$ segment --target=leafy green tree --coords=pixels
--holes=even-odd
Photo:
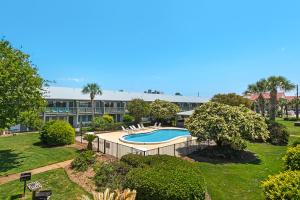
[[[39,117],[40,113],[33,111],[25,111],[20,114],[20,122],[23,126],[24,125],[30,129],[38,130],[42,128],[43,124],[43,120]]]
[[[238,106],[243,105],[251,109],[252,101],[248,99],[234,93],[231,93],[227,94],[218,94],[214,96],[210,101],[220,103],[232,106]]]
[[[107,114],[104,114],[102,117],[105,122],[108,123],[114,123],[114,120],[112,116]]]
[[[235,150],[242,150],[246,148],[246,144],[245,140],[257,140],[257,139],[265,141],[268,137],[269,133],[264,118],[249,109],[245,107],[234,107],[218,103],[213,102],[209,102],[195,109],[195,111],[192,116],[187,119],[185,124],[189,131],[191,132],[192,136],[198,137],[198,139],[202,141],[211,140],[215,141],[219,147],[223,148],[224,147]]]
[[[159,121],[163,121],[165,120],[174,118],[177,113],[181,111],[180,110],[179,106],[173,103],[166,101],[160,100],[156,100],[150,104],[150,114],[155,120]]]
[[[258,103],[260,111],[263,116],[265,116],[265,100],[263,95],[266,91],[267,93],[267,83],[266,79],[262,79],[253,84],[249,85],[247,91],[245,93],[246,95],[253,94],[257,94],[258,96]]]
[[[142,117],[144,117],[148,116],[150,112],[149,108],[149,104],[143,100],[141,99],[133,99],[128,103],[127,108],[130,114],[131,115],[135,118],[135,122],[139,123],[140,122],[141,122]]]
[[[133,116],[129,115],[124,115],[123,117],[123,121],[125,124],[129,124],[134,122],[135,120]]]
[[[285,114],[288,118],[288,105],[291,103],[289,102],[284,98],[280,98],[278,102],[279,107],[280,105],[281,113],[282,117],[284,114],[285,112]]]
[[[296,86],[289,81],[289,80],[282,76],[272,76],[267,79],[267,88],[270,93],[270,120],[275,120],[276,116],[276,112],[278,103],[277,94],[278,94],[278,90],[287,91],[293,90],[295,87]]]
[[[38,73],[37,67],[36,69],[29,59],[29,55],[25,54],[20,50],[13,48],[11,44],[8,41],[2,40],[0,42],[0,128],[7,128],[10,126],[21,122],[20,119],[22,114],[28,112],[36,114],[30,116],[37,116],[42,110],[45,107],[46,103],[43,97],[44,92],[43,87],[45,83],[43,79]]]
[[[99,85],[95,83],[91,83],[89,84],[88,84],[82,89],[82,93],[85,94],[89,94],[90,96],[92,108],[92,118],[94,118],[95,113],[94,100],[96,95],[102,95],[102,91]]]

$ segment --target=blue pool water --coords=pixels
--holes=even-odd
[[[163,142],[174,139],[178,137],[181,137],[190,136],[190,132],[189,132],[186,130],[165,129],[164,129],[160,130],[157,130],[149,133],[145,133],[133,134],[122,137],[122,140],[129,142],[144,143],[156,143]]]

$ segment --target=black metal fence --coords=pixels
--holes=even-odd
[[[110,155],[115,157],[120,158],[125,155],[130,154],[137,154],[146,156],[151,155],[167,155],[180,157],[181,156],[185,156],[192,153],[197,150],[205,148],[208,144],[201,142],[197,141],[197,139],[193,139],[178,143],[152,149],[148,150],[143,150],[117,143],[99,138],[96,138],[93,142],[93,150],[99,152]]]

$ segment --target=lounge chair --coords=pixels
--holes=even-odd
[[[136,130],[132,127],[134,126],[129,126],[130,130],[134,131]]]
[[[138,130],[140,129],[137,129],[133,124],[132,126],[135,131]]]
[[[123,126],[121,126],[122,130],[126,132],[128,132],[130,131]]]
[[[146,129],[142,123],[141,124],[142,129]]]
[[[159,123],[157,127],[160,128],[161,128],[161,123]]]
[[[137,124],[138,128],[138,129],[142,130],[143,129],[141,125],[139,124]]]

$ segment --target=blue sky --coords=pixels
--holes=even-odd
[[[186,95],[196,95],[199,91],[201,96],[209,97],[216,93],[236,92],[240,93],[244,91],[248,84],[270,75],[284,75],[295,83],[300,83],[300,1],[294,0],[266,0],[228,1],[218,0],[153,0],[149,1],[133,0],[113,0],[109,1],[97,0],[80,1],[76,0],[25,0],[0,0],[1,7],[0,18],[0,36],[10,41],[17,48],[21,48],[31,55],[32,62],[38,67],[41,75],[46,79],[56,81],[56,86],[63,86],[80,87],[89,82],[97,82],[104,89],[135,91],[143,91],[149,88],[160,90],[171,94],[178,91]]]

